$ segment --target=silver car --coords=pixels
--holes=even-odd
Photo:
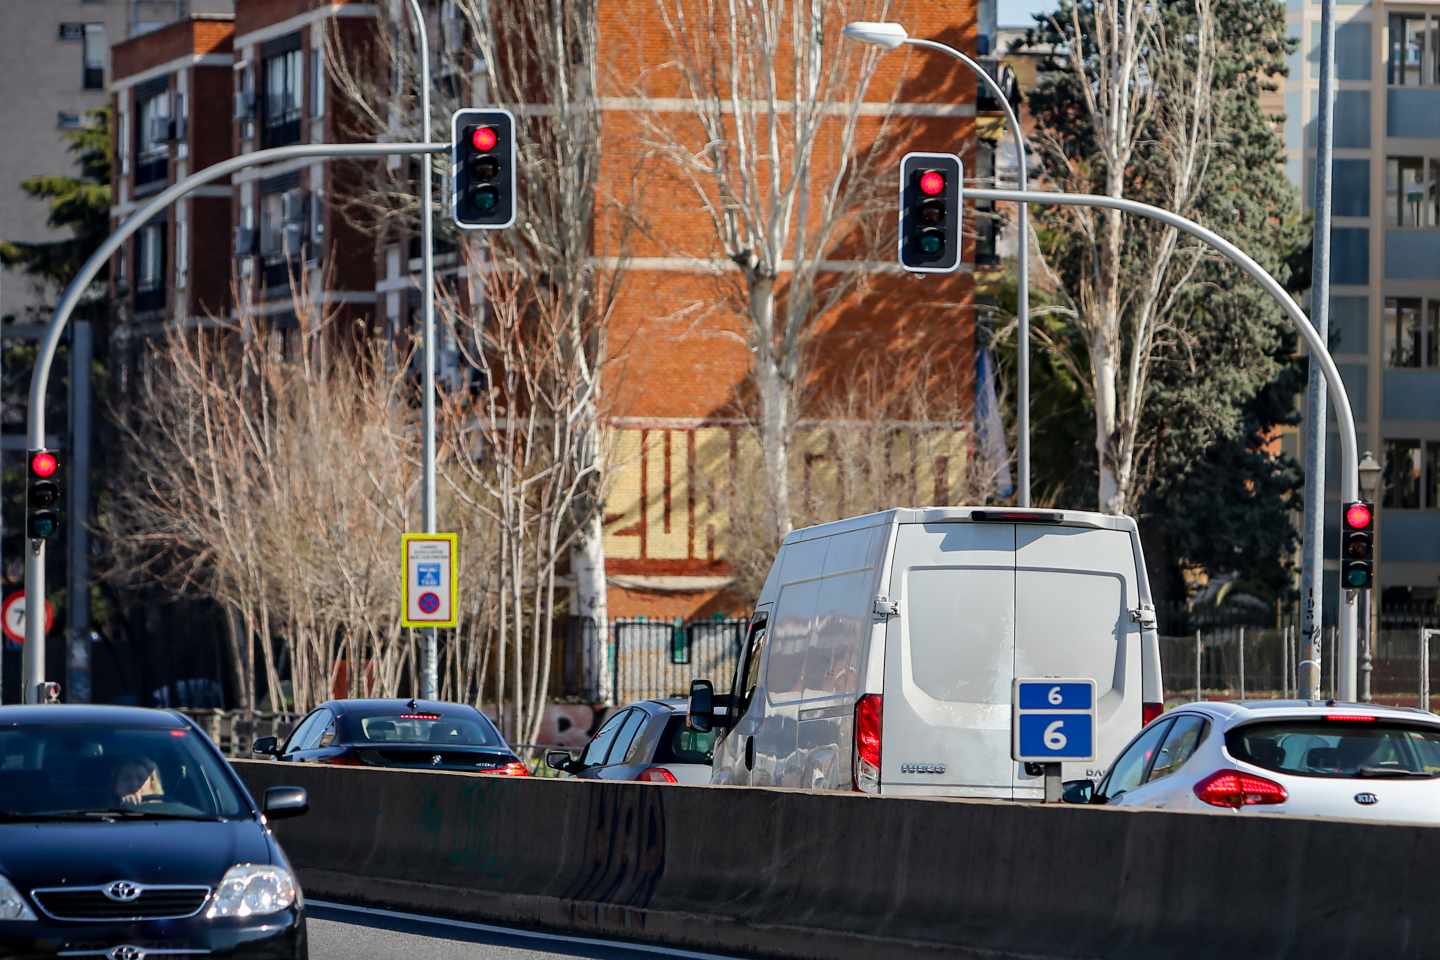
[[[688,701],[681,699],[640,701],[614,712],[604,721],[579,756],[575,759],[566,751],[549,751],[545,758],[548,766],[578,778],[690,784],[709,784],[716,732],[691,730],[686,724]]]
[[[1099,785],[1085,779],[1065,783],[1065,801],[1151,809],[1324,817],[1440,825],[1440,717],[1420,710],[1366,704],[1307,701],[1197,702],[1173,709],[1150,723],[1120,754]]]

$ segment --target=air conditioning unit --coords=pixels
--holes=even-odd
[[[235,101],[234,118],[238,120],[252,119],[255,115],[256,96],[253,90],[243,89],[236,92]]]
[[[298,256],[301,252],[304,242],[305,232],[303,224],[291,222],[284,225],[284,252],[287,257]]]
[[[282,220],[287,224],[302,224],[306,218],[306,191],[297,188],[285,191],[282,195]]]
[[[162,143],[171,142],[176,139],[176,124],[172,118],[165,116],[154,116],[150,118],[149,140],[154,143]]]
[[[312,242],[317,248],[323,243],[325,232],[325,225],[324,214],[321,199],[317,196],[311,206],[311,232]]]
[[[255,231],[248,227],[235,227],[233,240],[234,254],[238,259],[252,256],[256,253],[256,242]]]

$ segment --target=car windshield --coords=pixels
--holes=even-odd
[[[423,743],[432,745],[503,748],[505,743],[490,723],[482,716],[463,716],[428,713],[398,713],[363,717],[351,728],[355,730],[354,740],[381,743]]]
[[[196,731],[185,727],[17,724],[0,727],[0,820],[63,818],[88,819],[209,819],[248,816],[249,812],[222,761]]]
[[[1293,775],[1333,778],[1424,778],[1440,776],[1440,727],[1385,718],[1357,721],[1319,717],[1312,719],[1291,719],[1250,724],[1228,731],[1225,744],[1232,757],[1274,771]]]
[[[704,733],[687,728],[684,715],[676,715],[669,720],[657,748],[653,762],[657,764],[701,764],[708,765],[712,763],[716,733],[713,729]]]

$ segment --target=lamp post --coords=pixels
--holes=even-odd
[[[1019,252],[1017,286],[1018,346],[1017,451],[1020,507],[1031,505],[1030,439],[1029,432],[1029,323],[1028,268],[1029,232],[1028,204],[1020,203],[1018,212]],[[1001,105],[1011,129],[1017,153],[1019,191],[1028,190],[1028,156],[1020,123],[1004,91],[982,66],[961,51],[940,42],[909,37],[903,25],[891,22],[851,22],[843,30],[846,38],[892,50],[903,44],[943,52],[965,64],[989,87]]]
[[[1373,666],[1373,656],[1378,638],[1380,604],[1380,513],[1383,476],[1383,466],[1373,458],[1371,452],[1367,450],[1358,466],[1360,490],[1364,498],[1372,503],[1373,524],[1372,577],[1371,589],[1365,595],[1367,607],[1367,624],[1359,669],[1358,699],[1363,702],[1371,701],[1371,681]]]

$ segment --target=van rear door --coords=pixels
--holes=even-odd
[[[1096,683],[1097,713],[1096,759],[1092,762],[1061,765],[1065,779],[1087,778],[1087,772],[1106,768],[1113,757],[1140,729],[1143,706],[1140,623],[1133,621],[1130,611],[1141,608],[1136,557],[1130,534],[1123,530],[1044,524],[1016,524],[1015,675],[1022,677],[1068,676],[1093,677]],[[1026,775],[1016,766],[1016,799],[1042,796],[1044,780]]]
[[[898,614],[887,620],[881,762],[881,793],[1010,798],[1012,791],[1009,702],[1015,655],[1015,526],[1007,523],[961,523],[900,524],[893,556],[889,598],[898,602]]]

